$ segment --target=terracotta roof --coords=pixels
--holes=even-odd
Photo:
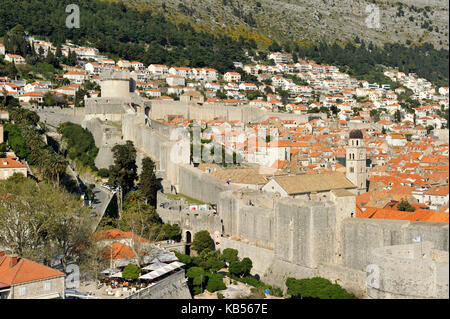
[[[21,258],[12,257],[5,255],[0,258],[0,283],[6,284],[10,286],[16,284],[45,279],[55,277],[64,276],[64,273],[54,269],[37,263],[27,259]]]
[[[260,173],[259,168],[243,168],[241,169],[231,169],[219,170],[211,173],[211,175],[225,182],[231,179],[231,183],[248,184],[255,184],[262,185],[267,182],[266,175]]]
[[[116,229],[111,229],[109,230],[101,230],[95,233],[94,236],[95,240],[104,240],[125,239],[131,239],[132,237],[136,240],[139,238],[141,242],[148,242],[148,240],[130,232],[126,232]]]
[[[297,194],[306,193],[339,189],[352,189],[357,187],[347,179],[344,175],[340,173],[334,172],[335,173],[315,174],[308,174],[285,176],[280,176],[272,178],[290,195]]]
[[[131,247],[125,244],[123,244],[119,242],[115,242],[110,245],[106,247],[102,250],[102,253],[105,258],[111,258],[115,260],[136,258],[136,256]]]
[[[11,157],[7,157],[5,158],[0,158],[0,169],[3,168],[22,168],[27,166],[23,164],[16,160],[15,158]]]
[[[449,223],[449,214],[427,210],[417,210],[413,212],[400,211],[392,209],[385,209],[372,207],[368,207],[363,211],[357,211],[357,217],[362,218],[380,219],[399,220],[419,221],[426,222],[440,222]]]
[[[426,190],[425,195],[443,196],[449,195],[449,185],[445,185],[447,186],[437,186],[430,188],[427,192]]]

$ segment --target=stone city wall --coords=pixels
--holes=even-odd
[[[49,124],[57,127],[60,123],[69,122],[75,123],[80,125],[84,119],[85,115],[85,108],[77,107],[71,108],[49,107],[42,108],[27,108],[36,112],[39,116],[41,122]]]
[[[369,257],[372,251],[379,247],[410,243],[413,237],[420,235],[423,239],[434,243],[436,249],[448,251],[448,225],[440,223],[428,223],[350,218],[349,202],[345,200],[337,200],[333,202],[316,202],[285,198],[276,201],[274,208],[247,205],[234,188],[188,165],[173,163],[170,159],[170,152],[173,142],[136,120],[136,116],[124,115],[123,132],[124,138],[134,141],[139,150],[159,162],[159,168],[165,172],[167,180],[176,187],[177,191],[202,201],[217,204],[218,214],[209,222],[207,218],[190,216],[186,212],[172,219],[180,220],[183,231],[191,231],[192,236],[202,228],[208,230],[212,235],[221,230],[223,236],[220,241],[220,249],[235,248],[239,250],[241,255],[250,257],[254,262],[255,271],[269,283],[283,287],[287,275],[302,278],[318,276],[336,280],[351,291],[362,296],[365,292],[365,268],[370,262]],[[161,212],[165,216],[170,212]]]
[[[368,288],[368,297],[377,299],[382,298],[397,299],[414,298],[449,298],[449,276],[448,259],[443,263],[436,262],[431,259],[434,243],[425,241],[420,243],[382,247],[372,250],[369,257],[369,263],[377,266],[379,270],[374,273],[375,277],[373,282]]]
[[[387,246],[411,244],[414,237],[421,236],[422,241],[429,241],[433,243],[435,248],[439,250],[448,251],[449,225],[444,223],[416,222],[389,220],[378,220],[358,218],[353,218],[344,221],[343,237],[344,251],[343,262],[345,266],[358,270],[365,271],[365,267],[370,263],[369,258],[371,252],[375,249]]]
[[[257,122],[265,120],[271,117],[277,117],[283,120],[296,120],[302,123],[307,122],[309,117],[315,117],[326,118],[326,114],[313,114],[303,115],[291,113],[273,112],[268,112],[256,107],[247,105],[241,106],[236,106],[219,103],[201,105],[193,103],[188,103],[181,101],[151,101],[151,110],[149,117],[154,120],[161,119],[167,120],[169,116],[180,116],[186,119],[211,120],[218,117],[224,118],[227,121],[231,121],[238,120],[244,123],[253,122]]]
[[[144,289],[130,296],[124,299],[192,299],[189,289],[187,285],[185,275],[185,271],[181,270],[158,282],[154,285],[150,287]]]

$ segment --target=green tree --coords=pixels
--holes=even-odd
[[[238,261],[238,250],[230,248],[227,248],[223,250],[221,257],[221,259],[229,264],[233,262]]]
[[[211,274],[210,276],[209,274],[208,281],[206,287],[206,289],[210,292],[214,292],[226,289],[226,287],[224,283],[223,282],[223,276],[219,274]]]
[[[114,159],[114,165],[111,165],[109,169],[111,176],[110,174],[109,184],[115,186],[120,186],[122,189],[124,194],[126,193],[134,187],[134,183],[137,179],[136,153],[136,149],[131,141],[126,141],[126,145],[117,145],[112,148],[113,155]]]
[[[147,203],[153,206],[156,206],[157,192],[159,187],[159,183],[156,177],[155,170],[155,163],[149,157],[145,157],[142,161],[142,171],[139,177],[141,194],[143,195]]]
[[[77,124],[69,122],[59,124],[58,131],[62,136],[62,138],[65,143],[65,153],[71,160],[75,160],[84,167],[88,167],[93,170],[97,170],[97,167],[95,165],[95,159],[98,153],[98,149],[95,145],[94,137],[91,132]]]
[[[138,279],[141,272],[142,271],[141,268],[134,264],[129,264],[123,269],[122,273],[122,277],[125,279],[130,280],[134,280]]]
[[[415,210],[415,208],[407,201],[406,200],[401,200],[397,206],[397,209],[400,211],[414,212]]]
[[[221,269],[226,267],[226,265],[223,261],[216,257],[211,257],[206,260],[206,265],[205,263],[206,268],[211,270],[212,272],[216,272]]]
[[[245,271],[245,265],[244,265],[239,261],[233,261],[235,262],[231,262],[228,268],[230,274],[239,277],[243,275]]]
[[[210,235],[210,234],[207,230],[203,230],[198,232],[194,235],[194,239],[192,243],[191,248],[199,253],[200,253],[205,250],[212,250],[214,247],[214,242]]]
[[[110,175],[110,173],[108,169],[103,168],[98,170],[98,175],[103,178],[108,178]]]
[[[0,196],[2,200],[0,204],[0,246],[7,247],[12,253],[31,260],[49,265],[52,258],[58,256],[63,266],[70,262],[83,263],[81,256],[83,249],[87,249],[92,243],[91,238],[91,229],[90,210],[83,205],[79,198],[59,188],[55,189],[50,184],[42,183],[38,184],[20,174],[16,174],[6,180],[0,181]]]
[[[181,238],[181,230],[179,226],[175,224],[163,224],[160,228],[159,235],[159,239],[164,240],[169,239],[179,241]]]
[[[401,114],[399,110],[396,110],[394,114],[394,121],[398,123],[402,122],[401,121]]]
[[[307,299],[357,299],[354,295],[348,292],[337,284],[332,284],[329,280],[319,277],[315,277],[308,279],[302,279],[288,278],[286,281],[287,292],[291,297],[293,299],[300,299],[298,298]]]
[[[194,286],[199,286],[203,284],[204,284],[207,278],[206,273],[204,269],[200,267],[190,267],[186,273],[186,277],[191,279]]]
[[[178,253],[180,252],[175,251],[175,254],[178,259],[178,261],[184,263],[186,266],[187,267],[191,264],[192,260],[193,259],[189,256],[184,254]]]
[[[25,140],[17,125],[9,123],[5,125],[5,131],[7,135],[7,139],[10,146],[15,153],[19,158],[27,158],[30,153],[30,149],[29,149]]]
[[[243,275],[246,276],[249,274],[253,266],[251,259],[247,257],[246,257],[242,259],[241,263],[242,265]]]

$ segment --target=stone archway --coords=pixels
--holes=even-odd
[[[186,255],[190,255],[190,251],[192,239],[192,235],[190,231],[186,231],[185,234],[185,253]]]
[[[185,235],[186,239],[186,244],[190,244],[192,241],[192,236],[190,231],[186,231]]]
[[[149,117],[151,109],[148,105],[146,108],[145,106],[144,112],[147,117]]]

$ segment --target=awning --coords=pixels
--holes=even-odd
[[[155,262],[157,263],[153,263],[141,269],[146,270],[147,270],[151,271],[156,270],[163,267],[167,265],[167,264],[160,262]]]
[[[129,265],[129,264],[133,264],[135,263],[135,259],[123,259],[121,260],[116,260],[115,262],[115,266],[118,267],[125,267]]]
[[[175,254],[176,253],[170,252],[163,252],[156,255],[154,255],[151,257],[147,257],[147,256],[143,258],[143,262],[146,264],[148,264],[160,262],[164,262],[177,261],[178,259]]]
[[[113,268],[108,268],[101,272],[103,274],[113,274],[119,272],[120,272],[120,270]]]
[[[117,272],[117,273],[110,275],[109,278],[122,278],[122,272]]]
[[[170,264],[166,264],[165,266],[161,267],[156,270],[150,272],[150,273],[140,276],[139,279],[150,280],[152,280],[159,277],[164,275],[172,271],[185,265],[186,264],[184,264],[180,262],[174,262]]]

